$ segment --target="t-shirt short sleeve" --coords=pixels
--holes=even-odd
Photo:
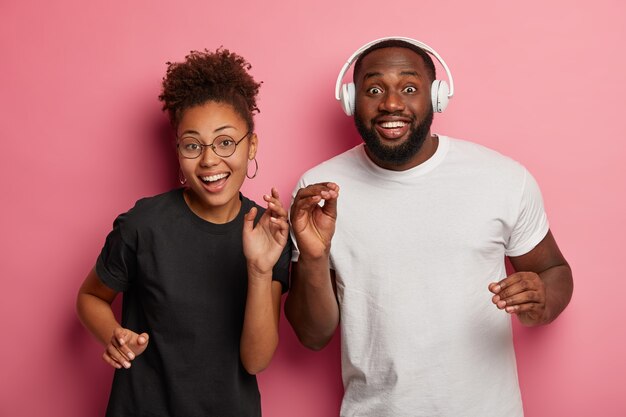
[[[524,255],[532,250],[535,246],[541,242],[548,232],[549,226],[541,192],[535,179],[528,171],[525,171],[522,193],[520,200],[519,210],[519,214],[506,247],[506,255],[512,257]]]
[[[292,244],[289,238],[284,248],[278,261],[273,269],[273,280],[281,282],[282,293],[286,293],[289,288],[289,273],[291,261],[292,251]]]
[[[123,238],[123,233],[125,226],[125,215],[120,215],[115,221],[113,225],[113,229],[107,237],[103,248],[96,262],[96,272],[101,281],[110,288],[116,291],[122,292],[128,289],[136,272],[136,254],[132,247],[125,242]]]
[[[291,252],[291,262],[297,262],[299,258],[299,254],[300,254],[294,234],[292,228],[290,228]],[[306,187],[306,184],[303,178],[300,178],[292,193],[291,203],[290,206],[292,206],[295,200],[295,196],[300,189]],[[291,215],[291,210],[288,210],[289,216]]]

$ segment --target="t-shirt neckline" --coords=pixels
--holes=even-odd
[[[184,197],[184,193],[185,187],[178,188],[176,202],[183,217],[194,223],[195,226],[206,232],[216,234],[225,234],[230,232],[234,229],[243,224],[243,218],[247,212],[251,209],[251,202],[239,191],[239,198],[241,202],[240,210],[232,220],[226,223],[220,224],[210,222],[198,216],[187,204]]]
[[[436,135],[439,139],[437,148],[434,154],[429,159],[417,166],[403,171],[388,170],[377,165],[367,156],[364,144],[360,145],[361,151],[361,156],[368,170],[377,176],[388,179],[401,179],[412,178],[424,175],[431,171],[441,164],[448,152],[450,144],[448,136]]]

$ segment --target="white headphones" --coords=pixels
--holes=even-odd
[[[449,99],[453,97],[454,91],[454,82],[450,71],[447,65],[441,56],[433,49],[427,45],[419,41],[410,38],[402,37],[385,37],[369,42],[354,52],[343,66],[336,81],[335,93],[335,97],[340,103],[344,111],[348,116],[352,116],[355,111],[355,86],[353,82],[345,84],[341,84],[345,75],[352,64],[357,60],[360,55],[373,45],[390,40],[395,40],[402,41],[417,46],[437,59],[446,72],[449,83],[449,87],[447,82],[442,80],[434,80],[431,86],[431,98],[434,112],[440,113],[444,111],[448,104]]]

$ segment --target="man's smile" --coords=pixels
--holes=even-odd
[[[374,126],[379,136],[383,139],[391,140],[395,140],[404,136],[408,133],[411,125],[411,120],[408,118],[396,118],[382,117],[375,120]]]

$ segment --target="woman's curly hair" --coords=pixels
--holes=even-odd
[[[163,102],[163,110],[168,112],[171,124],[176,128],[180,122],[184,111],[192,107],[211,101],[230,104],[235,110],[246,122],[250,131],[254,131],[254,123],[253,116],[260,111],[256,104],[256,97],[261,84],[256,82],[248,72],[251,66],[244,58],[221,47],[214,52],[206,51],[192,51],[185,58],[184,62],[176,63],[167,62],[168,68],[162,84],[162,92],[158,99]]]

